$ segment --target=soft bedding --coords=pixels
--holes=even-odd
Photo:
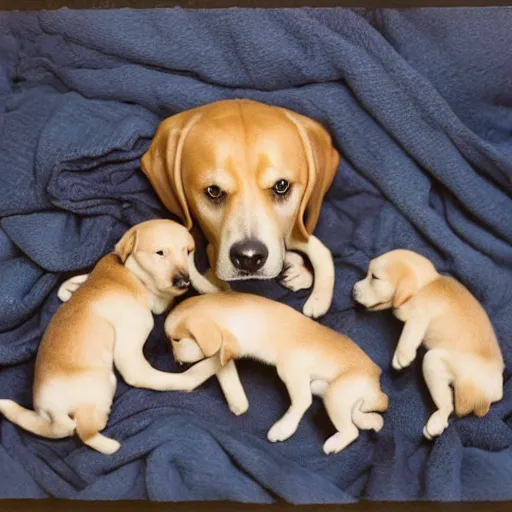
[[[59,304],[55,291],[64,278],[89,269],[131,224],[166,214],[140,170],[140,160],[160,120],[179,111],[224,98],[243,97],[286,107],[317,119],[330,130],[343,159],[325,203],[316,233],[333,252],[336,265],[335,299],[322,322],[352,337],[384,370],[382,384],[392,401],[380,434],[367,433],[339,455],[324,456],[321,441],[334,431],[320,402],[316,401],[289,442],[269,444],[265,432],[289,405],[286,391],[273,370],[253,362],[238,365],[251,404],[247,415],[232,416],[214,378],[194,393],[162,393],[130,388],[120,381],[107,433],[124,444],[115,456],[103,456],[73,440],[51,441],[32,436],[0,417],[0,498],[62,497],[79,499],[236,500],[249,502],[342,503],[358,500],[512,500],[512,381],[512,199],[512,10],[508,8],[397,10],[332,9],[187,11],[180,9],[144,11],[69,11],[0,14],[0,394],[30,407],[34,357],[43,331]],[[440,270],[458,277],[481,301],[494,323],[506,362],[504,399],[483,419],[452,420],[446,432],[434,443],[422,439],[422,427],[433,407],[421,376],[421,358],[399,375],[389,367],[401,326],[390,314],[357,311],[349,293],[373,256],[397,247],[413,249],[431,258]],[[177,372],[163,337],[163,319],[159,319],[145,351],[154,367]],[[272,281],[239,286],[300,308],[309,292],[291,293]]]

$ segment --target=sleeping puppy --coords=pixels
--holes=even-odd
[[[176,361],[192,363],[218,354],[223,368],[228,369],[233,363],[232,359],[247,357],[275,366],[289,393],[291,404],[284,416],[272,426],[268,433],[268,439],[272,442],[287,440],[295,432],[302,417],[312,402],[312,394],[322,396],[329,416],[338,431],[324,443],[324,452],[328,454],[341,451],[358,437],[360,429],[372,429],[379,432],[383,425],[382,416],[375,411],[384,412],[388,407],[388,398],[381,390],[379,382],[380,370],[359,347],[348,338],[304,316],[288,306],[262,297],[232,292],[190,298],[179,304],[167,318],[165,324],[165,332],[170,340]],[[233,387],[222,388],[232,394],[239,392],[239,382]]]
[[[428,350],[423,361],[423,375],[437,410],[429,419],[423,431],[425,437],[430,439],[441,434],[448,425],[448,419],[453,410],[460,418],[473,412],[478,416],[485,416],[492,403],[501,400],[503,393],[503,358],[492,325],[485,311],[469,291],[453,278],[440,275],[429,260],[419,254],[406,250],[393,250],[371,261],[366,278],[355,285],[353,291],[354,299],[372,311],[393,308],[393,314],[405,324],[392,361],[393,368],[400,370],[410,365],[415,358],[418,347],[423,343]],[[455,393],[453,399],[450,385]]]
[[[165,206],[182,220],[187,229],[191,229],[195,221],[208,240],[207,252],[211,268],[209,278],[218,286],[226,289],[228,281],[281,278],[281,283],[293,291],[311,287],[313,279],[301,256],[294,251],[302,252],[309,257],[314,271],[314,283],[312,292],[304,307],[304,314],[316,318],[326,313],[331,305],[334,285],[334,266],[330,251],[312,234],[317,224],[323,199],[334,178],[340,158],[327,131],[317,122],[291,111],[248,100],[226,100],[206,105],[172,116],[160,124],[150,147],[141,159],[142,168]],[[72,279],[63,285],[61,294],[65,299],[87,276]]]
[[[188,231],[177,223],[167,220],[153,220],[136,225],[127,232],[116,246],[114,251],[100,260],[86,282],[59,308],[46,329],[37,355],[33,393],[34,411],[26,409],[11,400],[0,400],[0,410],[10,421],[35,434],[50,438],[70,437],[74,431],[85,444],[105,454],[112,454],[121,446],[118,442],[99,433],[106,425],[116,387],[115,366],[129,385],[157,390],[191,390],[204,381],[204,375],[215,374],[221,367],[216,359],[206,360],[182,374],[171,374],[153,369],[143,356],[143,346],[153,326],[152,312],[160,313],[167,309],[174,298],[186,292],[190,284],[188,261],[195,245]],[[203,277],[197,282],[192,283],[207,292],[210,285]]]

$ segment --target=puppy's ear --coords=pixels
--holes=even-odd
[[[137,242],[137,229],[130,229],[121,239],[115,246],[114,253],[117,254],[123,265],[128,258],[135,250]]]
[[[318,221],[322,204],[324,197],[331,185],[337,170],[340,160],[340,155],[333,145],[330,134],[317,122],[305,116],[283,109],[288,118],[294,123],[301,138],[307,160],[308,176],[306,187],[298,211],[295,225],[292,232],[293,238],[300,241],[306,241],[313,232]]]
[[[188,133],[201,116],[199,109],[192,109],[173,116],[160,123],[152,142],[146,153],[142,156],[141,163],[142,170],[146,175],[163,203],[169,211],[178,216],[183,222],[186,228],[190,230],[192,226],[192,220],[183,187],[182,178],[182,151]]]
[[[204,318],[194,318],[192,322],[188,325],[188,329],[203,353],[206,357],[210,357],[219,352],[222,367],[239,354],[237,342],[231,333],[227,330],[223,329],[215,322],[210,319]]]
[[[212,356],[221,350],[222,340],[222,334],[218,325],[213,321],[207,318],[194,317],[190,319],[187,326],[190,333],[199,346],[205,357],[210,357]]]
[[[419,289],[418,281],[417,280],[412,272],[406,272],[399,280],[395,292],[393,299],[393,308],[397,308],[401,306],[410,299],[413,295],[417,293]]]

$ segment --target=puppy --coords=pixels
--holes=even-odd
[[[503,395],[503,358],[491,323],[485,311],[468,290],[453,278],[440,275],[427,258],[408,250],[395,250],[384,254],[370,262],[367,277],[354,286],[353,297],[371,311],[393,308],[393,314],[405,324],[392,361],[393,368],[400,370],[410,365],[415,358],[418,347],[423,343],[428,350],[423,361],[423,375],[437,410],[429,419],[423,431],[425,437],[431,439],[441,434],[448,425],[448,419],[453,410],[460,417],[473,413],[478,416],[485,416],[492,403],[500,400]],[[450,385],[454,387],[454,398]]]
[[[31,432],[49,438],[69,437],[74,431],[85,444],[105,454],[112,454],[121,446],[118,442],[100,434],[106,425],[116,387],[115,366],[129,385],[157,390],[189,390],[203,382],[205,374],[216,374],[221,365],[214,359],[204,361],[202,367],[195,366],[183,374],[170,374],[153,369],[143,356],[143,346],[153,326],[152,312],[160,313],[167,309],[174,298],[185,293],[190,284],[189,272],[187,260],[194,247],[193,239],[183,226],[168,220],[153,220],[134,226],[121,239],[114,251],[100,260],[86,282],[59,308],[46,329],[36,359],[33,401],[35,411],[27,410],[11,400],[0,400],[0,410],[10,421]],[[201,290],[205,284],[201,281],[198,286]]]
[[[330,187],[338,167],[340,158],[327,131],[317,122],[291,111],[248,100],[225,100],[202,106],[170,117],[160,124],[151,145],[141,160],[142,168],[165,206],[182,220],[188,230],[197,224],[208,240],[207,252],[212,272],[207,275],[217,287],[228,288],[227,281],[280,278],[283,285],[294,291],[314,287],[303,309],[305,315],[316,318],[326,313],[331,305],[334,285],[334,265],[330,251],[312,234],[319,218],[323,198]],[[76,279],[63,285],[62,296],[68,296],[81,282]],[[294,251],[302,252],[309,257],[314,271],[314,281],[301,256]]]
[[[248,357],[276,366],[278,374],[286,386],[292,403],[283,417],[272,426],[268,433],[270,442],[283,441],[294,434],[302,417],[311,404],[313,394],[322,396],[329,416],[338,432],[326,441],[323,448],[325,453],[335,453],[341,451],[358,437],[360,429],[373,429],[378,432],[383,426],[382,416],[375,411],[384,412],[388,405],[388,398],[381,390],[379,382],[380,370],[359,347],[348,338],[306,317],[287,306],[265,298],[252,295],[229,292],[221,294],[204,295],[185,300],[166,318],[165,331],[170,340],[176,360],[190,363],[219,354],[220,364],[225,368],[236,358]]]

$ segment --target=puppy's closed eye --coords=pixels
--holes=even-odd
[[[380,280],[380,278],[373,273],[370,276],[371,279],[376,280]]]

